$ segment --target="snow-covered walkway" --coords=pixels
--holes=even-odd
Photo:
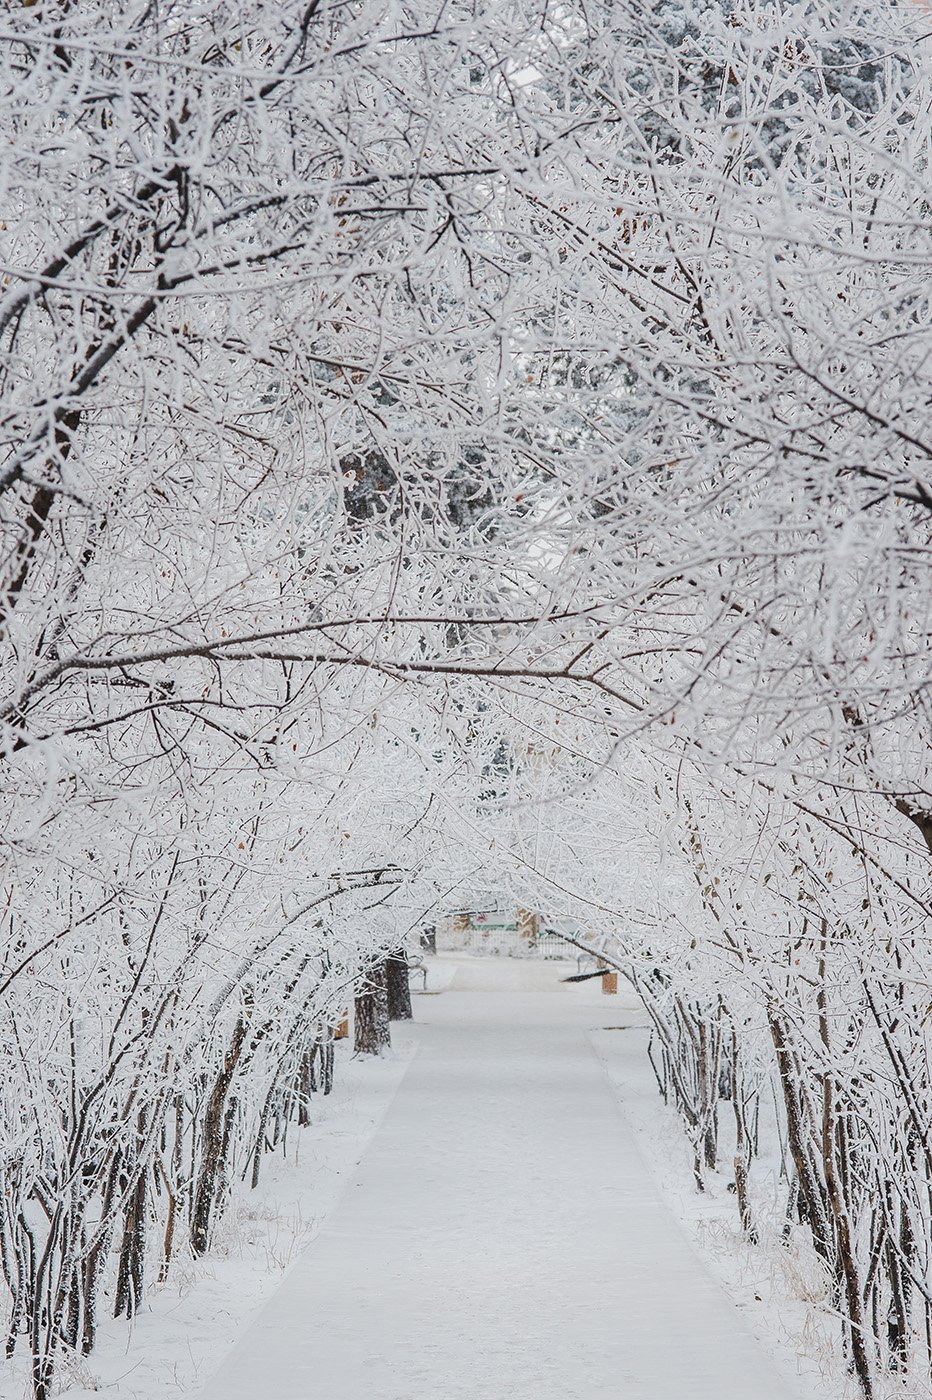
[[[708,1274],[657,1194],[587,1033],[612,1019],[614,1001],[559,983],[560,968],[546,964],[464,960],[449,992],[416,1000],[418,1052],[343,1201],[202,1394],[204,1400],[688,1400],[789,1400],[790,1393],[744,1327],[737,1311]]]

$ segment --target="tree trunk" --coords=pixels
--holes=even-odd
[[[331,1028],[326,1028],[318,1047],[318,1053],[320,1068],[319,1077],[322,1093],[326,1096],[331,1093],[333,1085],[334,1063],[334,1036]]]
[[[129,1197],[126,1207],[124,1227],[119,1260],[114,1316],[134,1317],[143,1294],[146,1233],[147,1188],[147,1172],[140,1169],[137,1181]]]
[[[388,1016],[391,1021],[413,1019],[408,963],[404,950],[399,950],[386,960],[387,995],[388,1003]]]
[[[834,1227],[838,1277],[846,1296],[851,1349],[855,1369],[866,1400],[873,1400],[874,1386],[872,1358],[869,1346],[864,1305],[865,1301],[855,1249],[854,1230],[849,1211],[848,1198],[836,1160],[836,1149],[840,1146],[841,1172],[845,1169],[847,1155],[845,1139],[839,1145],[835,1122],[840,1126],[844,1119],[838,1119],[835,1102],[833,1077],[829,1071],[832,1060],[826,978],[827,922],[822,920],[821,947],[818,968],[817,1001],[820,1034],[825,1056],[825,1068],[822,1075],[822,1152],[827,1201]]]
[[[241,1018],[237,1023],[222,1068],[217,1076],[205,1110],[202,1131],[202,1159],[194,1197],[191,1227],[192,1250],[197,1257],[203,1255],[209,1247],[211,1219],[224,1169],[223,1155],[228,1135],[228,1125],[225,1113],[227,1096],[234,1071],[242,1050],[246,1032],[246,1022]]]
[[[388,1006],[386,963],[383,959],[369,972],[362,990],[355,996],[355,1030],[354,1049],[357,1054],[380,1055],[390,1046],[390,1029]]]
[[[736,1131],[736,1144],[734,1160],[735,1185],[742,1228],[752,1243],[757,1243],[757,1234],[754,1226],[749,1195],[749,1171],[751,1151],[745,1116],[744,1091],[738,1052],[737,1034],[732,1030],[732,1101]]]

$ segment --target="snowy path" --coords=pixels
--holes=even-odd
[[[416,1000],[418,1052],[342,1203],[202,1394],[205,1400],[691,1400],[792,1400],[788,1391],[743,1325],[735,1308],[704,1269],[653,1186],[586,1032],[612,1019],[614,1003],[587,988],[560,986],[558,969],[546,964],[464,961],[449,992]]]

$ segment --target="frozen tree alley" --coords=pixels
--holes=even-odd
[[[783,1269],[786,1307],[825,1340],[825,1384],[861,1400],[932,1396],[932,29],[925,5],[897,0],[8,0],[0,19],[0,1309],[2,1400],[134,1393],[128,1363],[105,1385],[95,1367],[109,1345],[163,1345],[151,1318],[176,1287],[176,1326],[283,1160],[320,1152],[311,1175],[335,1223],[296,1264],[266,1331],[282,1345],[254,1374],[232,1356],[210,1400],[595,1397],[769,1400],[786,1384],[691,1253],[615,1114],[656,1113],[683,1200],[724,1200],[720,1229],[760,1278]],[[461,949],[450,993],[424,999],[443,980],[425,948],[487,909],[514,910],[527,954],[560,945],[566,963],[493,972]],[[405,1346],[397,1341],[430,1290],[527,1289],[542,1302],[501,1311],[499,1349],[462,1345],[441,1306]],[[351,1105],[394,1093],[406,1034],[420,1047],[349,1194],[326,1196],[355,1166],[338,1143],[364,1137]],[[579,1048],[621,1005],[651,1101]]]

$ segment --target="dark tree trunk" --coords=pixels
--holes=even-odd
[[[158,1280],[160,1284],[164,1283],[168,1276],[172,1257],[177,1210],[177,1199],[173,1183],[161,1162],[160,1169],[167,1200],[167,1208],[162,1251],[162,1259],[160,1265]]]
[[[317,1042],[313,1042],[310,1047],[305,1049],[301,1057],[297,1079],[297,1113],[299,1126],[308,1126],[311,1120],[310,1105],[312,1094],[317,1091],[316,1059],[318,1047]]]
[[[752,1243],[757,1243],[757,1235],[753,1222],[749,1193],[749,1170],[751,1154],[751,1144],[746,1123],[743,1084],[739,1061],[737,1035],[732,1031],[732,1061],[731,1095],[736,1129],[736,1143],[734,1161],[735,1185],[742,1228]]]
[[[225,1057],[223,1066],[217,1076],[205,1110],[202,1128],[202,1158],[194,1197],[191,1227],[192,1250],[197,1257],[203,1255],[209,1247],[213,1209],[219,1194],[224,1174],[224,1153],[228,1140],[229,1124],[226,1109],[227,1096],[233,1075],[243,1047],[246,1033],[246,1022],[240,1018],[234,1030],[230,1047]]]
[[[386,963],[382,960],[368,972],[362,991],[355,998],[355,1031],[354,1048],[356,1053],[378,1055],[390,1046],[390,1029],[388,1006]]]
[[[386,959],[388,1014],[390,1021],[413,1019],[408,964],[404,950],[400,950]]]
[[[142,1169],[127,1203],[119,1261],[114,1316],[134,1317],[142,1297],[144,1281],[144,1266],[146,1235],[147,1173]]]
[[[269,1145],[267,1141],[269,1119],[272,1113],[273,1103],[278,1091],[278,1085],[274,1083],[269,1091],[261,1115],[252,1157],[251,1188],[256,1190],[259,1184],[262,1158],[265,1151]]]

